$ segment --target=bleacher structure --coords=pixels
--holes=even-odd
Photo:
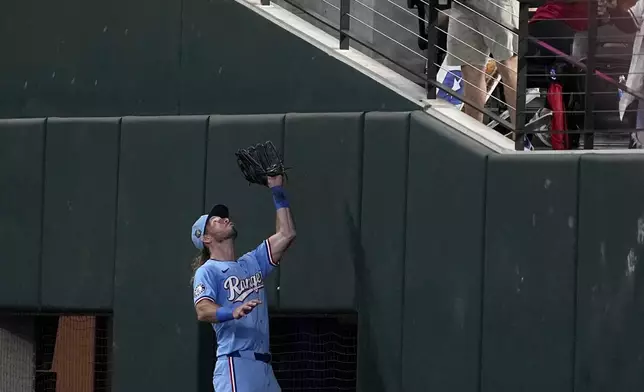
[[[501,152],[520,150],[519,143],[515,143],[513,131],[507,127],[509,115],[500,88],[500,77],[491,58],[486,71],[488,75],[487,110],[492,114],[486,115],[483,125],[461,112],[463,103],[448,93],[450,89],[459,92],[462,82],[457,67],[448,67],[442,64],[428,62],[429,57],[441,61],[445,46],[439,41],[431,51],[419,49],[421,42],[427,43],[427,35],[423,35],[424,25],[427,18],[437,21],[426,32],[446,35],[450,14],[450,7],[447,0],[442,0],[430,6],[427,0],[278,0],[237,0],[238,2],[344,63],[354,68],[411,101],[430,115],[437,117],[460,131]],[[547,123],[552,113],[544,108],[544,96],[539,97],[539,88],[527,88],[525,92],[525,131],[537,131],[533,144],[541,151],[550,151]],[[598,28],[599,52],[612,56],[617,53],[630,56],[633,37],[620,34],[612,25]],[[628,133],[603,132],[606,128],[598,128],[598,132],[581,140],[581,150],[585,142],[590,144],[590,149],[626,149],[628,145]],[[613,121],[603,125],[610,128],[618,117],[616,112],[607,116],[603,107],[599,104],[593,117]],[[426,83],[435,83],[428,87],[425,83],[426,67],[434,65],[435,81],[430,75]],[[583,51],[584,37],[582,33],[575,40],[581,44],[573,48],[577,55]],[[620,92],[616,86],[614,96],[602,99],[615,102]],[[506,127],[499,126],[499,121],[506,121]],[[621,79],[626,75],[610,75]]]

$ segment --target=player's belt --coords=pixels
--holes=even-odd
[[[266,363],[270,363],[272,359],[272,355],[269,353],[262,353],[247,351],[235,351],[226,355],[229,357],[240,357],[258,360]]]

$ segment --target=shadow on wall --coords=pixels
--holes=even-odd
[[[382,373],[377,370],[383,362],[378,350],[379,344],[375,337],[371,332],[373,327],[370,321],[373,318],[364,313],[369,311],[369,308],[360,304],[367,300],[361,293],[368,293],[378,289],[377,287],[370,287],[372,280],[365,258],[364,248],[361,239],[361,231],[359,225],[359,220],[354,217],[349,206],[345,204],[344,211],[346,220],[345,227],[349,239],[350,251],[350,256],[354,265],[356,280],[356,293],[355,298],[359,299],[357,305],[359,321],[359,357],[358,366],[367,371],[363,374],[370,374],[370,378],[367,382],[362,378],[358,377],[358,390],[366,390],[365,386],[368,386],[368,390],[375,391],[384,391],[388,389],[382,377]],[[359,369],[357,373],[362,373]]]

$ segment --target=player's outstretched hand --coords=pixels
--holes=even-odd
[[[252,300],[243,304],[238,307],[233,311],[233,315],[234,319],[239,319],[246,316],[247,315],[258,305],[262,303],[260,300]]]

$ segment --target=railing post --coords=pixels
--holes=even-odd
[[[429,83],[428,80],[436,80],[438,69],[436,64],[437,58],[437,50],[436,46],[437,36],[436,25],[438,17],[438,0],[429,0],[428,4],[426,28],[427,28],[427,39],[428,41],[426,53],[427,60],[426,81],[425,80],[427,99],[436,99],[436,88]]]
[[[340,0],[340,34],[339,41],[340,49],[346,50],[349,49],[349,38],[346,33],[350,31],[350,20],[349,16],[350,10],[350,0]]]
[[[594,72],[596,68],[597,27],[598,25],[597,21],[598,5],[597,0],[592,0],[588,2],[588,21],[587,44],[587,53],[585,91],[584,132],[584,149],[594,149],[594,104],[595,98],[594,93],[595,79]]]
[[[528,43],[527,39],[528,33],[529,4],[525,2],[520,2],[519,17],[519,29],[517,54],[518,58],[517,73],[517,85],[515,111],[516,123],[514,124],[515,132],[515,150],[520,151],[524,150],[524,138],[525,134],[524,129],[526,122],[526,109],[527,87],[527,70],[528,60],[526,57],[528,50]]]

